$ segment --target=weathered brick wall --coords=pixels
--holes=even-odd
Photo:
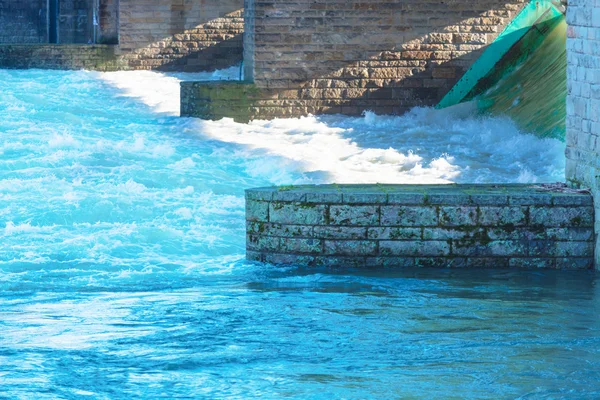
[[[567,43],[567,56],[568,60],[567,75],[568,94],[567,99],[567,122],[566,177],[569,182],[576,186],[582,186],[591,188],[596,200],[600,194],[600,39],[600,2],[593,0],[570,0],[567,15],[567,21],[569,25]],[[596,247],[596,265],[600,267],[600,241]],[[600,220],[596,220],[596,232],[600,232]]]
[[[254,84],[250,84],[244,81],[222,81],[200,82],[187,81],[180,84],[180,113],[182,117],[199,117],[206,119],[219,120],[224,117],[233,118],[236,122],[245,123],[256,117],[261,118],[292,117],[300,113],[299,109],[303,110],[304,104],[302,100],[291,100],[283,98],[279,89],[257,88]]]
[[[457,267],[590,269],[593,265],[594,239],[594,213],[591,195],[543,191],[527,185],[505,185],[416,186],[396,185],[342,186],[337,185],[254,189],[246,192],[247,244],[247,259],[280,264],[361,267],[403,267],[408,266]]]
[[[243,48],[242,40],[243,28],[243,0],[200,1],[178,0],[120,0],[120,51],[132,69],[156,69],[163,70],[196,71],[228,67],[241,61]]]
[[[27,1],[21,0],[0,0],[0,43],[42,43],[47,42],[47,0],[31,0]]]

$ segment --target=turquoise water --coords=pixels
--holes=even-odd
[[[597,278],[593,273],[478,271],[393,271],[309,270],[245,263],[244,255],[244,188],[274,184],[342,181],[433,182],[446,181],[538,181],[558,179],[563,172],[561,141],[523,134],[508,119],[461,116],[419,108],[405,117],[323,118],[238,124],[231,121],[203,122],[174,117],[177,80],[152,73],[102,74],[83,72],[0,71],[0,399],[296,398],[600,398],[600,292]]]

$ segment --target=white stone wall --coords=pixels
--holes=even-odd
[[[600,0],[570,0],[567,13],[567,21],[569,25],[567,42],[568,62],[567,132],[567,147],[566,151],[567,165],[566,175],[567,181],[576,186],[591,188],[596,200],[596,233],[600,232],[600,206],[600,138]],[[596,241],[596,267],[600,269],[600,241]]]

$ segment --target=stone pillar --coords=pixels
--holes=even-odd
[[[593,0],[570,0],[567,12],[567,21],[569,25],[567,42],[568,64],[567,128],[566,169],[566,177],[568,182],[574,186],[591,188],[593,194],[596,201],[596,237],[600,229],[600,208],[598,207],[600,190],[600,34],[600,2]],[[600,241],[596,240],[596,268],[600,270]]]
[[[255,15],[255,0],[244,0],[244,21],[243,54],[244,65],[243,70],[245,81],[253,82],[254,78],[254,62],[255,40],[255,21],[254,23]]]
[[[119,31],[118,27],[119,23],[119,0],[100,0],[99,3],[98,15],[97,17],[99,26],[97,42],[103,44],[118,44]]]

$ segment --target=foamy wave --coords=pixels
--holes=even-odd
[[[48,140],[48,145],[53,148],[60,147],[78,147],[79,143],[72,135],[68,134],[55,134]]]
[[[283,157],[292,161],[305,172],[314,173],[321,172],[325,174],[316,180],[342,183],[389,182],[419,183],[430,182],[448,183],[458,173],[449,161],[444,169],[439,169],[440,165],[425,165],[422,157],[410,151],[404,153],[392,148],[378,148],[362,147],[352,140],[352,130],[332,126],[313,116],[303,118],[269,121],[255,121],[250,124],[238,124],[228,119],[217,121],[198,121],[196,131],[222,141],[243,144],[252,149],[265,149],[270,154]]]
[[[542,139],[523,133],[507,118],[482,118],[464,113],[454,116],[445,110],[418,108],[401,117],[379,116],[367,112],[363,118],[336,116],[317,117],[313,116],[269,121],[255,121],[249,124],[238,124],[229,119],[218,121],[196,121],[192,131],[221,141],[245,145],[248,149],[266,151],[268,155],[284,157],[288,167],[297,168],[310,176],[314,182],[361,183],[423,183],[536,181],[561,179],[564,169],[563,143],[555,139]],[[260,172],[268,167],[254,169]]]
[[[266,175],[276,184],[307,182],[374,183],[530,182],[562,179],[564,168],[563,144],[559,140],[538,138],[521,132],[507,117],[478,117],[474,103],[466,103],[447,109],[416,108],[401,117],[381,116],[368,112],[361,118],[337,116],[316,117],[312,116],[293,119],[277,119],[270,121],[255,121],[249,124],[238,124],[229,119],[218,121],[195,121],[188,130],[220,141],[245,145],[249,173]],[[102,79],[119,89],[126,96],[139,99],[157,112],[177,115],[179,110],[179,84],[181,80],[238,79],[239,66],[225,70],[198,74],[164,74],[146,71],[107,73],[100,75]],[[174,154],[169,148],[144,149],[145,144],[138,138],[131,148],[138,151],[149,151],[155,156],[168,157]],[[194,169],[194,160],[178,160],[168,167],[175,169]],[[252,156],[260,154],[272,156],[263,164]],[[306,175],[300,180],[290,171],[301,171]]]
[[[16,224],[9,220],[6,224],[4,231],[4,235],[7,236],[15,234],[19,234],[23,233],[27,234],[40,233],[47,233],[52,231],[56,227],[55,225],[51,226],[33,226],[29,223]]]
[[[168,74],[150,71],[142,71],[130,72],[126,71],[102,73],[98,74],[102,80],[120,90],[123,96],[138,99],[153,109],[153,111],[170,115],[179,115],[180,111],[179,106],[179,85],[181,81],[226,80],[238,80],[240,76],[240,66],[233,66],[227,69],[212,72],[190,73],[172,73]]]

